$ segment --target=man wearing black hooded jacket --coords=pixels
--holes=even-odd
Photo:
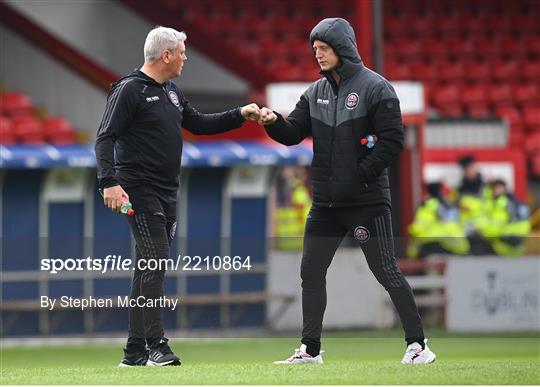
[[[259,123],[263,125],[271,138],[285,145],[296,145],[308,136],[312,136],[314,154],[312,164],[313,206],[307,218],[301,267],[303,319],[302,345],[291,357],[276,364],[291,364],[322,363],[320,339],[324,312],[326,307],[326,272],[343,237],[350,231],[363,249],[371,271],[388,292],[401,319],[408,345],[402,364],[432,363],[436,355],[426,346],[422,324],[410,286],[396,265],[391,224],[391,202],[387,167],[402,150],[404,138],[399,101],[393,88],[384,78],[364,66],[358,52],[354,32],[350,24],[342,18],[323,19],[311,32],[310,40],[323,77],[306,90],[287,119],[265,107],[261,109]]]

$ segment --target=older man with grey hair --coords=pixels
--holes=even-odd
[[[99,185],[103,193],[104,203],[114,211],[119,211],[125,201],[131,201],[136,215],[126,217],[136,244],[136,263],[130,295],[131,300],[146,300],[145,307],[136,306],[129,309],[129,322],[128,337],[124,358],[119,366],[168,365],[180,365],[180,358],[173,353],[164,337],[162,311],[159,301],[163,297],[164,265],[159,265],[157,270],[144,269],[139,263],[155,260],[159,263],[169,258],[170,247],[176,228],[176,203],[183,142],[181,128],[185,128],[195,134],[213,134],[225,132],[241,126],[244,120],[255,120],[259,118],[259,108],[255,103],[216,114],[202,114],[192,106],[171,79],[179,76],[187,59],[185,42],[186,34],[170,28],[158,27],[148,33],[144,47],[144,65],[114,84],[107,98],[106,107],[98,133],[95,147]]]

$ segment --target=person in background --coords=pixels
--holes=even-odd
[[[485,181],[479,170],[475,157],[471,155],[467,155],[459,159],[458,163],[461,167],[462,171],[462,179],[458,188],[455,203],[459,210],[459,218],[469,240],[470,248],[470,253],[474,255],[483,255],[490,254],[491,250],[483,238],[479,235],[478,230],[485,226],[487,219],[487,211],[491,198],[490,187]]]
[[[426,185],[427,197],[422,203],[416,211],[414,220],[410,225],[408,229],[411,238],[407,250],[408,256],[414,258],[424,258],[431,254],[450,254],[461,255],[469,253],[470,246],[465,234],[465,230],[459,221],[459,216],[458,209],[449,202],[448,197],[448,188],[441,182],[433,182]]]
[[[278,207],[275,212],[275,218],[276,248],[284,250],[300,250],[302,247],[305,222],[311,205],[311,196],[307,186],[307,179],[305,167],[294,167],[288,166],[283,168],[278,181]]]
[[[530,211],[527,205],[518,200],[508,189],[505,181],[501,179],[496,179],[491,184],[491,192],[492,198],[487,213],[487,221],[478,231],[481,236],[490,247],[493,253],[502,256],[520,256],[524,254],[525,248],[525,238],[528,234],[530,230]]]

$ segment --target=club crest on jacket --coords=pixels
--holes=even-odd
[[[359,100],[359,98],[358,94],[353,92],[353,93],[348,94],[347,99],[346,97],[346,102],[345,104],[347,109],[351,110],[355,108],[358,104]]]
[[[179,99],[177,95],[174,91],[169,91],[168,94],[171,101],[175,106],[179,107]]]
[[[368,241],[370,237],[370,233],[368,229],[362,226],[359,226],[355,228],[354,233],[354,238],[360,242],[360,243],[364,243]]]

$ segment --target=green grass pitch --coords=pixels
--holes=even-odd
[[[120,344],[74,346],[3,348],[1,352],[1,384],[136,384],[140,385],[197,384],[253,385],[258,384],[402,384],[489,384],[533,385],[540,384],[540,338],[535,334],[500,337],[473,336],[469,337],[454,337],[450,335],[432,336],[429,344],[439,357],[434,364],[414,367],[400,365],[404,349],[403,341],[398,337],[376,338],[385,334],[372,333],[360,338],[339,334],[324,339],[323,346],[325,364],[293,367],[273,365],[272,361],[287,358],[298,343],[297,339],[209,339],[171,340],[171,346],[182,358],[183,366],[158,368],[148,367],[127,368],[119,369],[117,365],[121,357],[121,348]]]

